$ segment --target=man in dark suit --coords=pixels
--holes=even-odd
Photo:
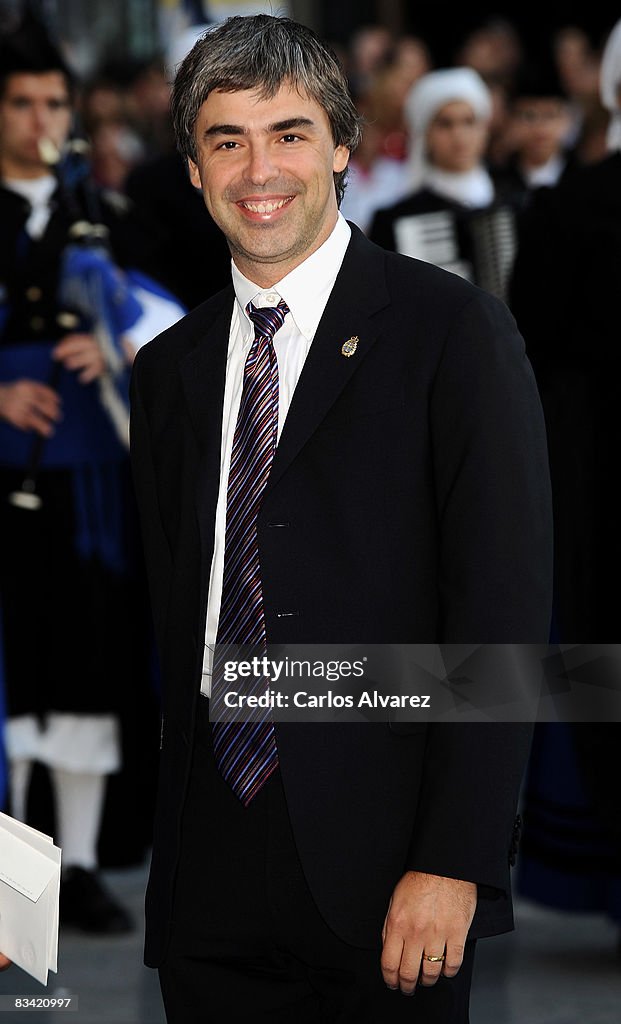
[[[213,710],[223,701],[211,649],[217,644],[547,642],[550,597],[550,517],[546,449],[538,396],[520,337],[506,306],[453,275],[375,247],[337,213],[349,155],[359,138],[359,122],[338,63],[311,31],[288,20],[262,16],[228,19],[198,42],[177,73],[172,109],[180,148],[231,251],[233,283],[138,353],[133,376],[132,451],[163,677],[161,775],[147,907],[146,962],[159,968],[168,1021],[390,1021],[467,1022],[474,939],[512,928],[509,867],[515,848],[515,810],[531,729],[508,724],[330,723],[221,723]]]

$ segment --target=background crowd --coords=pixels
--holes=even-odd
[[[503,297],[517,317],[541,392],[548,429],[555,506],[556,594],[552,642],[570,643],[615,634],[620,553],[614,464],[620,440],[615,384],[619,374],[617,296],[621,267],[621,132],[618,128],[621,40],[614,18],[598,39],[570,19],[529,47],[512,21],[494,15],[463,37],[447,62],[437,63],[438,41],[418,34],[396,35],[382,23],[360,25],[347,41],[334,41],[365,124],[362,144],[353,157],[342,212],[378,244],[438,264]],[[138,60],[108,58],[86,76],[73,76],[74,134],[88,141],[89,179],[128,238],[132,258],[123,256],[121,242],[112,258],[120,265],[138,266],[183,313],[222,287],[230,275],[229,253],[174,149],[169,113],[170,86],[176,64],[207,25],[201,5],[157,53]],[[523,895],[558,908],[602,911],[621,925],[621,829],[616,786],[617,724],[538,726],[523,796],[523,835],[515,882]],[[102,772],[111,779],[94,828],[98,850],[83,857],[85,867],[140,863],[148,852],[151,802],[155,785],[157,682],[137,546],[124,556],[123,588],[114,622],[113,666],[104,661],[105,671],[122,679],[112,704],[62,708],[80,714],[114,713],[122,735]],[[52,832],[50,797],[36,752],[26,756],[9,743],[13,785],[6,788],[3,807]],[[71,922],[90,931],[126,929],[132,925],[112,900],[103,911]],[[9,722],[28,710],[16,700],[8,659],[5,667]],[[21,762],[36,761],[30,797],[25,794]],[[131,618],[131,671],[121,668],[129,614]],[[25,652],[34,628],[31,619],[16,626]],[[9,345],[10,319],[0,321],[0,347]],[[88,592],[109,595],[111,584],[98,578]],[[125,501],[131,519],[131,496],[116,483],[118,500]],[[36,543],[15,527],[13,510],[11,522],[23,546]],[[72,813],[81,830],[84,801]],[[52,569],[61,578],[63,548]],[[104,577],[110,568],[98,551],[90,558],[103,563]],[[39,727],[50,708],[37,705]],[[10,488],[19,475],[11,465]]]

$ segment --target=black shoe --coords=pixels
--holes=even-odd
[[[86,932],[108,935],[128,933],[134,930],[134,924],[129,914],[112,896],[104,886],[96,873],[76,866],[71,866],[62,872],[60,888],[60,904],[59,911],[61,924],[73,925]]]

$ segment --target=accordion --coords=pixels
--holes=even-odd
[[[514,209],[505,205],[496,205],[483,209],[458,211],[452,208],[403,216],[394,220],[393,229],[397,252],[434,264],[463,277],[501,299],[507,302],[508,285],[516,250],[516,226]]]

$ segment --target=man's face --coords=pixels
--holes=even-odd
[[[41,157],[39,147],[42,139],[50,139],[59,149],[64,143],[69,131],[71,120],[71,105],[65,77],[60,71],[39,74],[17,73],[9,76],[3,93],[0,97],[0,165],[4,178],[35,178],[47,173],[49,169]]]
[[[201,106],[195,127],[198,162],[189,161],[191,182],[201,188],[208,210],[227,238],[236,266],[251,280],[263,287],[269,287],[302,262],[326,240],[336,223],[337,206],[333,174],[346,168],[349,152],[344,146],[335,147],[326,113],[317,102],[284,84],[272,99],[261,99],[254,89],[228,93],[215,90]]]
[[[452,101],[442,106],[428,126],[426,138],[429,161],[443,170],[451,172],[465,172],[473,169],[482,158],[487,143],[489,130],[488,123],[478,118],[470,104],[463,101]]]
[[[571,124],[569,107],[561,98],[521,98],[515,101],[512,111],[512,130],[514,143],[519,155],[524,162],[535,167],[542,165],[561,152]]]

